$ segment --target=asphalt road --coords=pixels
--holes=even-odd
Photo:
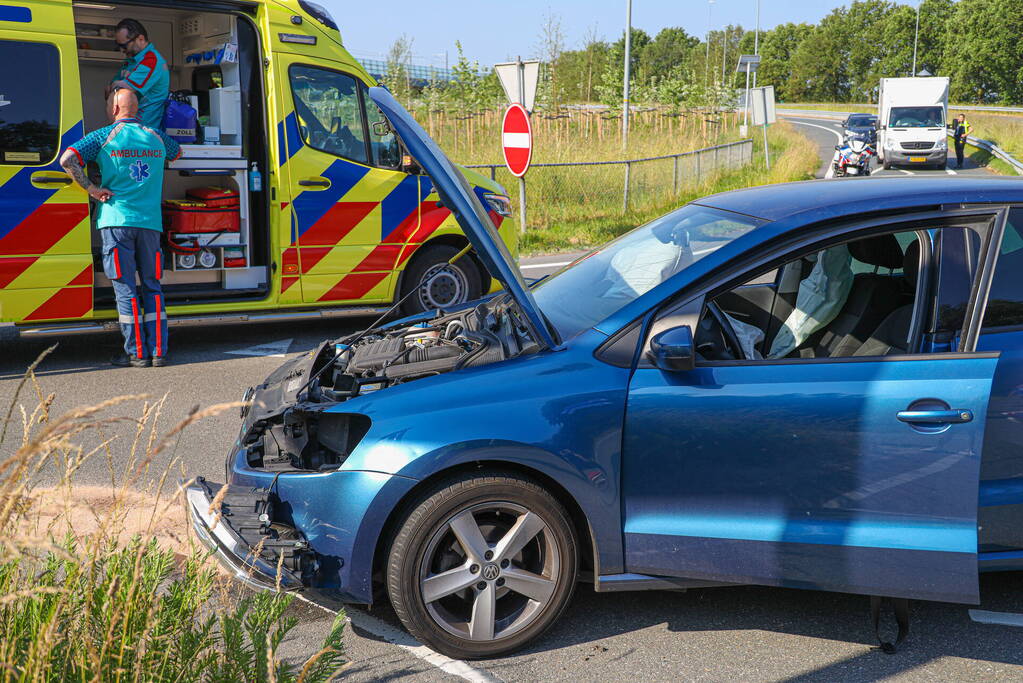
[[[844,129],[840,121],[824,118],[781,115],[785,120],[795,124],[799,131],[818,144],[821,161],[821,165],[817,174],[818,178],[831,177],[828,173],[834,153],[834,147],[841,142]],[[932,175],[987,175],[990,171],[967,158],[962,169],[955,169],[956,162],[953,148],[950,152],[949,162],[944,169],[936,169],[906,166],[894,167],[888,170],[882,169],[875,156],[871,168],[871,176]],[[839,180],[856,181],[857,177],[850,177]]]
[[[505,681],[606,680],[674,681],[678,680],[865,681],[879,680],[1023,680],[1023,628],[974,622],[965,606],[934,603],[914,603],[911,640],[897,655],[889,656],[874,650],[866,597],[753,587],[597,595],[588,584],[580,584],[567,613],[551,631],[522,653],[484,662],[457,662],[432,653],[405,634],[386,604],[369,613],[351,608],[346,644],[352,663],[345,673],[348,680],[436,681],[441,680]],[[173,364],[165,368],[117,369],[105,364],[119,342],[112,334],[63,339],[37,371],[40,396],[54,393],[51,415],[127,394],[144,394],[164,400],[156,431],[163,434],[195,407],[239,400],[244,389],[267,376],[285,357],[313,348],[320,340],[365,327],[371,320],[350,320],[173,329],[171,337]],[[170,466],[189,476],[222,477],[224,457],[238,430],[236,409],[191,425],[150,469],[157,473]],[[113,436],[119,439],[108,453],[102,452],[78,472],[77,482],[103,486],[124,467],[135,424],[116,424],[81,440],[95,445]],[[334,616],[320,607],[298,603],[293,610],[301,619],[283,654],[302,660],[318,650]],[[983,576],[981,610],[1008,614],[1023,624],[1023,573]],[[25,368],[53,341],[24,340],[6,345],[0,363],[0,408],[10,405]],[[796,123],[821,145],[823,177],[835,143],[835,127],[822,120],[796,119]],[[541,277],[573,259],[575,254],[527,260],[522,271],[529,278]],[[21,416],[16,411],[0,453],[7,456],[21,441]],[[35,388],[27,385],[18,400],[30,413],[38,398]],[[141,401],[114,408],[108,414],[139,415]]]

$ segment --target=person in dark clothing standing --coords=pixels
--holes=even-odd
[[[966,139],[970,132],[970,126],[966,119],[965,114],[959,114],[957,118],[953,121],[952,127],[955,150],[957,161],[956,169],[962,169],[964,161],[964,151]]]

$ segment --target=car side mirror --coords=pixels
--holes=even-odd
[[[692,370],[695,366],[695,349],[693,335],[690,326],[684,325],[660,332],[651,339],[648,356],[655,366],[664,371],[675,372]]]

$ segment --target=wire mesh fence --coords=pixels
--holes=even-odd
[[[590,218],[622,216],[632,210],[665,204],[722,171],[740,168],[752,162],[753,142],[747,139],[677,154],[613,161],[546,163],[532,164],[524,184],[527,213],[526,229],[542,229],[550,225],[575,220],[582,216]],[[514,207],[514,220],[519,221],[521,202],[520,185],[503,164],[466,165],[485,174],[503,185],[509,193]]]

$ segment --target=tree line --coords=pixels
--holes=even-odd
[[[833,11],[816,24],[787,23],[759,33],[758,53],[762,56],[756,84],[774,86],[778,100],[793,102],[875,102],[880,77],[912,76],[916,12],[915,7],[883,0],[858,0]],[[963,103],[1023,104],[1023,0],[921,0],[916,71],[951,77],[951,99]],[[745,87],[745,75],[735,73],[738,55],[754,53],[755,33],[743,27],[730,25],[701,39],[677,27],[664,28],[653,37],[641,29],[633,29],[632,44],[633,101],[661,102],[672,95],[691,100],[714,99],[708,92],[718,83],[728,89]],[[555,64],[560,98],[567,102],[598,101],[622,93],[611,76],[621,77],[625,37],[611,43],[589,35],[580,49],[561,51]]]
[[[876,102],[880,77],[912,76],[916,9],[886,0],[858,0],[834,10],[816,24],[787,23],[759,33],[731,24],[701,39],[676,26],[662,29],[654,35],[633,27],[631,46],[631,100],[634,104],[660,105],[670,109],[721,108],[734,103],[736,90],[745,87],[745,74],[735,73],[739,55],[758,52],[761,58],[756,85],[773,85],[779,102]],[[951,100],[962,103],[1015,105],[1023,102],[1023,0],[921,0],[919,7],[919,35],[916,50],[916,71],[951,77]],[[599,37],[591,28],[578,49],[566,49],[560,16],[549,11],[543,21],[533,53],[543,61],[536,108],[551,111],[572,103],[603,103],[615,112],[622,106],[624,69],[624,33],[614,42]],[[394,75],[384,80],[410,100],[464,112],[500,105],[504,100],[495,76],[468,60],[458,47],[457,80],[411,90],[405,87],[401,68],[403,50],[409,49],[412,43],[403,36],[407,44],[393,48]]]

